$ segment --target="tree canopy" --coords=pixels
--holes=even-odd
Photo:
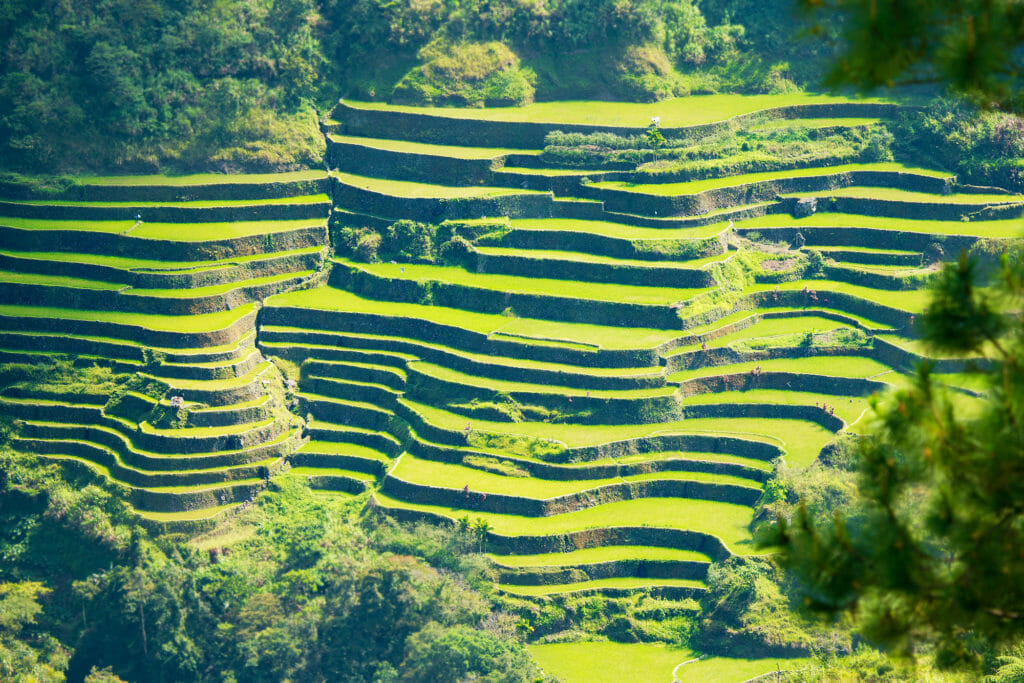
[[[924,341],[935,354],[972,357],[988,378],[978,398],[950,388],[923,363],[913,385],[877,403],[873,430],[860,441],[858,475],[859,496],[853,504],[836,508],[829,519],[802,505],[791,521],[779,519],[779,538],[783,544],[782,563],[795,571],[808,583],[808,602],[826,611],[853,611],[865,636],[907,653],[934,646],[939,664],[979,663],[985,657],[1024,638],[1024,446],[1024,332],[1016,315],[1024,294],[1024,270],[1019,259],[1004,255],[992,286],[983,287],[981,263],[963,254],[955,264],[948,265],[934,285],[933,299],[919,324]]]
[[[799,0],[800,4],[814,15],[817,34],[831,38],[839,47],[839,55],[829,72],[827,81],[833,85],[852,86],[867,90],[900,85],[931,84],[947,87],[985,107],[1024,113],[1024,94],[1021,84],[1024,55],[1020,48],[1024,38],[1024,5],[1014,0]]]

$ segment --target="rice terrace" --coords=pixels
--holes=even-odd
[[[808,19],[787,2],[633,0],[595,3],[584,21],[569,2],[508,3],[230,2],[171,9],[40,8],[16,1],[5,25],[0,205],[0,679],[22,681],[782,681],[1019,681],[1021,665],[1020,431],[1016,416],[1024,134],[1014,103],[963,101],[991,83],[872,91],[821,88],[832,61],[858,52],[859,4],[823,3],[841,18]],[[852,32],[828,49],[814,34],[784,46],[773,33],[814,20]],[[42,67],[16,52],[34,35],[51,37],[68,66]],[[207,64],[169,46],[172,35],[200,52]],[[148,25],[163,40],[145,48],[135,35]],[[878,85],[851,70],[844,85]],[[125,27],[122,40],[89,26]]]

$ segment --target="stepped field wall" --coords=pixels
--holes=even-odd
[[[386,472],[387,465],[383,461],[373,460],[367,458],[340,454],[320,454],[309,452],[296,452],[288,457],[289,462],[295,467],[308,466],[313,466],[343,469],[366,473],[382,478]]]
[[[451,489],[409,482],[390,475],[384,478],[381,492],[410,503],[458,508],[473,511],[534,517],[546,517],[573,512],[609,503],[644,498],[686,498],[752,506],[762,494],[759,488],[709,482],[671,479],[639,481],[606,485],[572,494],[542,500],[498,493],[483,494],[471,490]]]
[[[448,185],[479,185],[488,180],[492,166],[503,163],[503,157],[498,156],[492,159],[466,159],[411,152],[398,152],[365,145],[341,142],[329,139],[326,161],[330,168],[359,175],[386,177],[397,180],[430,183],[442,181]]]
[[[907,370],[911,370],[924,361],[926,357],[896,345],[884,339],[876,337],[874,341],[874,351],[873,355],[876,359],[889,365]],[[979,358],[927,358],[931,371],[937,373],[961,373],[977,369],[986,370],[990,368],[991,363],[985,359]]]
[[[279,472],[285,459],[280,458],[269,466],[263,464],[250,466],[223,467],[204,471],[185,472],[165,471],[147,471],[127,466],[122,455],[111,449],[84,441],[63,441],[39,439],[17,438],[12,443],[16,449],[37,454],[64,455],[90,461],[109,470],[113,479],[137,487],[177,487],[221,484],[256,478],[266,478]]]
[[[701,214],[728,208],[774,200],[777,195],[796,192],[809,193],[854,186],[893,187],[911,191],[944,194],[950,192],[952,180],[908,173],[880,171],[852,171],[833,173],[823,170],[821,175],[761,181],[707,190],[689,195],[665,196],[586,185],[579,189],[582,196],[604,201],[606,208],[612,211],[660,216]],[[949,205],[936,204],[945,208]]]
[[[485,216],[534,217],[550,217],[552,213],[553,194],[547,193],[516,194],[512,193],[488,197],[465,197],[449,198],[427,197],[404,197],[385,194],[345,184],[333,177],[332,196],[336,206],[351,211],[379,216],[430,222],[438,222],[448,219],[470,219]]]
[[[704,377],[686,380],[678,383],[682,396],[691,396],[729,391],[745,391],[755,389],[768,389],[786,391],[804,392],[842,396],[865,396],[882,391],[889,386],[884,383],[866,379],[838,377],[790,372],[750,372]]]
[[[502,238],[499,243],[503,246],[521,249],[554,250],[574,251],[609,257],[656,261],[704,258],[725,253],[728,229],[717,235],[703,238],[631,240],[604,236],[581,231],[557,230],[533,230],[516,228]]]
[[[909,272],[905,274],[894,274],[874,272],[846,266],[826,264],[823,269],[825,275],[832,281],[843,282],[876,289],[882,289],[898,291],[919,289],[923,286],[935,275],[935,271],[931,270],[920,272]]]
[[[575,550],[612,545],[630,545],[681,548],[700,552],[717,561],[727,559],[731,553],[722,541],[713,535],[694,531],[651,527],[604,527],[554,535],[529,535],[507,536],[488,531],[486,540],[489,552],[500,554],[538,554],[556,552],[570,552]],[[442,523],[454,523],[452,519],[431,512],[405,508],[382,507],[372,499],[370,503],[386,514],[400,521]]]
[[[431,303],[435,305],[488,313],[499,314],[510,307],[523,317],[605,325],[626,326],[632,325],[665,329],[681,326],[675,312],[669,305],[636,304],[494,290],[435,281],[396,280],[376,275],[360,269],[339,264],[332,270],[330,282],[332,286],[372,298],[407,303]]]
[[[663,451],[681,451],[727,453],[757,460],[768,462],[783,455],[782,450],[774,444],[728,436],[717,436],[694,434],[680,434],[636,438],[593,446],[567,448],[560,458],[552,458],[552,462],[581,462]]]
[[[953,256],[961,250],[968,250],[981,238],[965,235],[953,235],[870,228],[850,227],[821,227],[811,225],[804,227],[737,228],[736,233],[745,236],[753,232],[759,234],[770,241],[791,243],[795,241],[798,233],[805,237],[807,247],[820,246],[847,246],[870,245],[875,249],[909,250],[923,252],[933,244],[939,244],[948,255]]]
[[[159,296],[135,294],[130,290],[121,291],[5,282],[0,295],[0,303],[11,305],[60,307],[74,309],[98,310],[116,312],[130,312],[175,316],[192,316],[231,310],[286,290],[290,286],[299,284],[305,276],[297,276],[283,281],[254,285],[240,285],[220,294],[199,297]]]
[[[513,390],[506,392],[517,403],[532,406],[542,406],[549,410],[556,411],[568,422],[578,424],[642,424],[671,421],[681,416],[680,402],[674,394],[642,398],[629,398],[572,396],[556,393],[559,387],[554,387],[551,392]],[[474,386],[443,380],[411,369],[406,395],[427,404],[443,405],[447,403],[454,412],[464,412],[450,405],[455,401],[490,400],[496,393],[494,389]],[[509,420],[504,414],[496,412],[488,419]]]
[[[695,472],[735,476],[749,479],[753,482],[762,483],[768,479],[769,471],[738,463],[682,458],[657,459],[646,462],[559,465],[554,463],[512,456],[504,453],[497,455],[465,448],[458,448],[431,443],[423,440],[413,433],[412,440],[407,446],[407,451],[418,458],[460,465],[489,472],[486,467],[474,463],[472,458],[477,457],[508,463],[528,472],[531,477],[562,481],[615,478],[664,472]]]
[[[260,324],[342,332],[352,332],[376,335],[380,334],[428,341],[461,350],[533,360],[591,367],[649,367],[659,364],[654,350],[584,350],[530,344],[531,338],[524,338],[518,341],[509,341],[493,338],[486,334],[420,319],[378,314],[315,310],[284,306],[264,306],[260,312]],[[405,351],[409,348],[384,339],[375,347],[384,350]]]
[[[54,200],[96,202],[172,202],[218,200],[228,198],[235,200],[275,199],[292,196],[304,196],[327,193],[329,185],[326,173],[323,178],[304,180],[292,180],[273,182],[198,183],[187,185],[162,185],[157,182],[146,185],[91,184],[87,182],[76,184],[57,194],[33,192],[29,186],[19,183],[0,183],[0,196],[10,199],[23,200]]]
[[[687,418],[756,418],[800,420],[813,422],[833,432],[837,432],[847,427],[842,419],[828,413],[825,409],[813,406],[766,403],[722,403],[717,404],[685,405],[684,410]]]
[[[705,562],[657,560],[618,560],[598,563],[591,563],[567,566],[508,568],[498,565],[498,579],[500,583],[509,585],[534,586],[555,585],[608,578],[627,577],[634,577],[702,580],[706,578],[709,564]]]
[[[323,201],[288,204],[274,203],[234,206],[187,207],[169,206],[125,206],[28,204],[0,201],[0,214],[11,217],[46,220],[123,221],[134,221],[139,214],[145,222],[190,224],[228,222],[297,220],[320,219],[326,217],[331,208],[330,200]]]
[[[710,324],[726,316],[743,311],[752,311],[756,309],[777,307],[794,308],[825,306],[899,328],[908,328],[912,313],[880,304],[843,292],[820,290],[819,302],[812,300],[806,292],[790,290],[776,292],[766,291],[756,292],[744,295],[734,302],[698,314],[688,315],[686,308],[681,313],[683,330]]]
[[[325,225],[312,226],[235,238],[194,242],[156,239],[142,239],[126,235],[75,230],[23,229],[0,226],[0,247],[25,251],[51,251],[107,255],[135,258],[174,261],[217,261],[246,256],[259,255],[277,251],[291,251],[328,245],[328,232]],[[183,237],[187,237],[187,229],[183,229]]]
[[[191,470],[211,468],[219,469],[246,466],[269,459],[276,459],[301,446],[304,441],[299,431],[295,430],[285,438],[248,449],[195,455],[149,453],[135,448],[128,436],[115,429],[94,424],[68,424],[27,422],[22,427],[19,435],[20,439],[79,440],[101,445],[117,452],[127,466],[153,472],[164,472],[173,473],[178,470]]]
[[[652,266],[648,268],[620,265],[603,264],[565,259],[551,260],[521,256],[496,255],[476,252],[474,271],[481,273],[496,273],[519,276],[614,283],[628,285],[660,287],[693,288],[711,287],[715,284],[713,276],[707,270]]]
[[[556,130],[568,133],[585,133],[606,132],[624,136],[642,135],[646,127],[634,127],[554,123],[508,122],[455,118],[428,114],[355,108],[341,101],[332,114],[332,118],[341,122],[346,134],[374,137],[388,137],[435,144],[528,149],[542,149],[546,134]],[[726,121],[686,127],[664,127],[660,130],[666,138],[697,138],[725,131],[746,121],[767,115],[782,118],[801,118],[890,117],[906,109],[897,105],[858,103],[818,104],[788,106],[738,116]]]
[[[1024,210],[1020,203],[994,204],[990,202],[973,204],[956,203],[905,201],[852,197],[828,197],[818,201],[818,211],[833,211],[843,213],[896,218],[953,221],[968,219],[979,220],[999,220],[1020,218]]]

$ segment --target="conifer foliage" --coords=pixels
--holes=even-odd
[[[920,367],[914,384],[876,405],[877,427],[860,445],[859,502],[828,519],[818,519],[801,507],[790,523],[780,519],[781,561],[809,583],[808,602],[827,611],[853,610],[865,636],[907,652],[934,646],[939,664],[949,665],[974,662],[994,649],[1024,637],[1024,497],[1024,334],[1018,317],[1024,290],[1024,269],[1018,260],[1004,256],[993,286],[979,287],[983,275],[978,263],[964,256],[946,268],[935,284],[933,300],[920,323],[923,338],[934,354],[973,357],[987,369],[987,384],[981,401],[964,401],[961,395],[944,387],[926,364]]]

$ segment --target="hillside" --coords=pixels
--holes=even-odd
[[[484,107],[568,99],[662,100],[675,96],[732,92],[789,93],[818,80],[827,50],[814,40],[799,40],[803,31],[787,1],[731,0],[708,5],[694,0],[550,0],[510,3],[433,1],[409,3],[386,0],[231,0],[211,4],[168,1],[83,3],[18,0],[7,4],[0,16],[0,168],[27,173],[269,172],[318,167],[324,149],[315,121],[342,96],[395,103]]]
[[[559,668],[557,661],[586,661],[594,644],[571,642],[584,631],[622,642],[713,643],[726,658],[693,665],[745,678],[781,667],[802,668],[820,633],[738,633],[730,645],[680,635],[707,614],[709,574],[732,558],[760,554],[753,538],[779,468],[808,469],[837,435],[865,428],[871,397],[903,384],[921,353],[915,322],[927,303],[927,283],[962,250],[993,253],[995,244],[1018,236],[1024,194],[964,183],[948,171],[893,157],[877,140],[907,109],[897,103],[798,94],[690,97],[649,105],[602,102],[539,103],[524,108],[434,109],[343,100],[325,120],[327,170],[255,175],[89,176],[51,187],[13,180],[0,187],[0,359],[14,367],[71,358],[76,366],[111,368],[109,378],[84,389],[6,374],[0,408],[16,422],[11,447],[105,483],[151,532],[210,533],[202,547],[231,549],[231,525],[260,491],[298,482],[369,513],[475,533],[493,576],[493,604],[519,617],[533,642],[561,633],[570,643],[537,645],[537,660],[554,675],[591,681],[594,673]],[[935,359],[941,383],[966,405],[977,400],[969,359]],[[640,657],[655,670],[698,657],[693,651],[606,644],[616,658]],[[581,616],[591,595],[607,599],[593,619]]]

